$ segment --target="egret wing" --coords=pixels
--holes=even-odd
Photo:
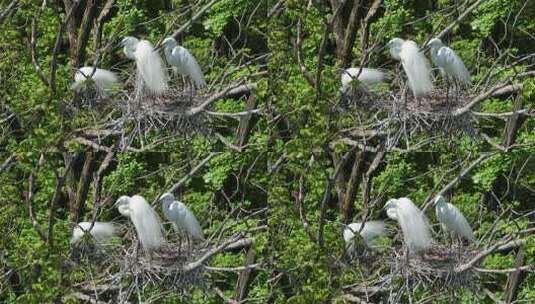
[[[449,217],[448,219],[450,228],[463,237],[470,241],[476,241],[471,227],[466,219],[459,209],[453,204],[448,204],[449,213]]]
[[[196,59],[186,48],[182,48],[181,53],[183,65],[184,70],[188,72],[187,73],[192,79],[197,87],[204,87],[206,84],[203,73]]]
[[[203,240],[205,238],[204,237],[201,226],[195,216],[190,210],[186,208],[184,212],[184,225],[188,233],[195,239]]]
[[[442,57],[445,63],[444,68],[448,74],[449,74],[453,77],[458,81],[464,85],[471,85],[471,79],[470,74],[460,57],[449,47],[442,47],[439,51],[438,57]]]

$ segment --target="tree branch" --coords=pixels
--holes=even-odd
[[[241,85],[240,84],[235,84],[231,85],[224,90],[214,94],[206,99],[202,104],[196,107],[190,109],[184,114],[187,116],[192,116],[197,114],[203,111],[207,107],[214,102],[221,99],[233,96],[249,94],[256,88],[256,84],[245,84]]]
[[[522,84],[515,84],[509,85],[499,84],[487,91],[479,95],[463,107],[456,110],[452,113],[454,117],[462,115],[468,112],[475,106],[481,102],[489,98],[519,92],[522,88]]]
[[[171,193],[174,192],[178,189],[195,174],[202,168],[214,157],[222,153],[220,152],[212,152],[204,159],[198,164],[188,173],[183,177],[180,180],[166,191]]]

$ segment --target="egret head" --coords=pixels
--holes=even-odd
[[[398,216],[397,217],[398,200],[396,199],[389,199],[383,208],[384,210],[385,208],[388,217],[392,219],[397,220]]]
[[[167,48],[168,49],[172,49],[177,46],[177,41],[172,37],[168,37],[164,39],[162,43],[163,47]]]
[[[123,39],[120,44],[121,46],[126,47],[132,47],[140,41],[136,38],[131,36],[128,36],[124,38]]]
[[[129,203],[130,197],[125,195],[124,195],[120,197],[119,198],[116,202],[115,201],[114,207],[118,207],[120,206],[127,205]]]
[[[446,203],[445,199],[442,195],[438,195],[435,197],[434,204],[435,206],[440,204],[444,204]]]
[[[441,40],[437,38],[434,38],[432,39],[425,45],[432,48],[435,47],[440,47],[444,45]]]
[[[387,44],[387,45],[390,49],[390,53],[393,58],[397,60],[400,60],[400,56],[401,48],[404,42],[405,42],[403,39],[399,38],[392,38]]]
[[[387,44],[387,46],[392,47],[401,47],[401,46],[404,42],[404,40],[396,37],[396,38],[391,39]]]
[[[171,204],[175,201],[175,198],[173,194],[168,192],[161,195],[159,200],[162,205],[167,205],[167,206]]]
[[[424,51],[426,51],[429,49],[430,49],[432,53],[438,51],[438,49],[444,45],[441,40],[437,38],[432,38],[426,45]]]

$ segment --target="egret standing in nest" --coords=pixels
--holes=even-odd
[[[149,41],[145,40],[141,40],[141,41],[134,37],[128,36],[123,39],[121,43],[123,47],[123,51],[127,58],[135,60],[138,79],[148,92],[149,93],[155,95],[160,95],[166,91],[168,87],[168,76],[161,58]]]
[[[183,77],[189,77],[192,82],[192,87],[201,88],[206,87],[206,82],[202,71],[200,66],[195,58],[187,49],[183,47],[178,45],[176,40],[172,37],[167,37],[162,43],[164,49],[164,53],[168,64],[172,66],[174,72],[179,74]]]
[[[123,216],[129,217],[136,229],[137,235],[143,249],[149,253],[161,247],[165,242],[163,234],[163,229],[160,218],[143,197],[136,195],[131,197],[127,196],[122,196],[116,201],[115,205]]]
[[[76,244],[80,242],[86,233],[91,236],[94,241],[96,245],[103,245],[111,238],[116,235],[117,231],[116,227],[112,223],[104,222],[94,222],[94,225],[90,222],[79,222],[73,229],[72,237],[70,241],[71,244]]]
[[[71,87],[74,91],[79,92],[84,88],[85,84],[92,81],[98,90],[98,91],[105,95],[109,92],[108,91],[119,84],[119,80],[116,74],[108,70],[97,68],[90,66],[84,66],[77,70],[74,76],[74,82]]]
[[[382,83],[384,83],[385,79],[385,73],[377,69],[367,68],[349,68],[344,70],[341,76],[341,81],[342,85],[341,92],[345,93],[351,88],[351,84],[356,80],[360,84],[366,89],[370,89]]]
[[[428,61],[416,43],[410,40],[405,40],[398,38],[394,38],[388,42],[387,46],[390,48],[390,53],[393,59],[401,61],[401,63],[408,79],[409,86],[415,97],[420,97],[429,94],[433,89],[433,84],[431,80],[431,69]]]
[[[386,210],[388,217],[397,221],[402,230],[405,244],[410,252],[420,253],[425,251],[431,247],[433,242],[430,231],[427,219],[421,210],[417,208],[411,200],[407,198],[401,198],[397,199],[391,199],[385,204],[384,209]]]
[[[162,209],[165,216],[168,220],[172,222],[174,228],[181,231],[185,233],[187,239],[191,238],[194,241],[200,241],[204,240],[204,237],[202,229],[196,217],[183,203],[179,201],[174,198],[173,194],[169,193],[166,193],[161,196],[159,200],[162,205]]]
[[[365,246],[370,249],[375,249],[378,247],[372,243],[374,240],[387,234],[384,221],[367,221],[363,223],[360,222],[352,223],[345,228],[343,232],[343,237],[346,244],[347,251],[351,257],[360,250],[355,249],[355,235],[359,234]]]
[[[454,84],[461,87],[469,87],[471,84],[471,77],[469,72],[460,58],[452,49],[444,45],[441,40],[437,38],[433,38],[426,44],[430,49],[431,59],[434,64],[439,67],[441,72],[445,77],[453,80]]]
[[[436,214],[438,220],[441,224],[444,230],[448,231],[458,237],[463,238],[471,242],[475,242],[475,238],[471,227],[468,222],[464,216],[457,207],[452,204],[445,201],[444,197],[439,195],[435,198],[434,202]]]

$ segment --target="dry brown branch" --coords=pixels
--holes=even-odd
[[[482,162],[492,156],[496,154],[496,152],[485,152],[487,153],[482,153],[478,158],[467,167],[461,171],[459,175],[458,175],[437,193],[437,197],[439,195],[444,195],[449,191],[460,181],[469,173],[475,168]],[[423,211],[425,211],[430,205],[433,202],[434,198],[433,196],[431,199],[424,204]]]
[[[248,291],[250,282],[252,278],[253,270],[260,267],[260,263],[255,263],[256,259],[256,252],[253,247],[249,247],[246,258],[245,264],[240,271],[236,288],[235,299],[240,302],[246,298]]]
[[[364,50],[368,49],[369,31],[369,26],[371,19],[375,17],[382,2],[381,0],[374,0],[374,1],[369,9],[367,14],[364,19],[361,26],[362,31],[361,38],[361,49]]]
[[[73,66],[78,67],[84,60],[86,52],[86,47],[89,39],[89,35],[91,31],[91,26],[95,17],[97,8],[101,0],[89,0],[84,4],[86,5],[78,31],[75,47],[75,54],[73,62]]]
[[[72,140],[77,142],[81,144],[92,148],[98,151],[99,151],[108,152],[106,153],[112,152],[112,149],[108,147],[100,145],[94,142],[82,137],[77,137],[79,136],[72,138]],[[67,144],[67,143],[68,142],[64,143]]]
[[[172,193],[176,191],[195,174],[207,164],[211,159],[220,154],[222,153],[220,152],[212,152],[205,158],[200,162],[189,172],[176,183],[170,187],[167,191],[168,192]]]
[[[14,162],[16,157],[16,155],[15,154],[11,154],[8,158],[4,160],[4,161],[0,166],[0,174],[4,173],[3,172],[8,170]]]
[[[520,84],[509,85],[505,84],[498,84],[489,90],[479,95],[463,107],[456,110],[451,114],[454,116],[460,116],[468,112],[475,106],[481,102],[491,97],[501,96],[507,94],[515,93],[520,91],[522,89],[522,85]]]
[[[34,18],[32,19],[31,28],[30,49],[32,62],[35,70],[39,78],[46,86],[50,86],[49,80],[46,77],[42,69],[38,59],[36,48],[38,31],[37,24],[39,19],[47,4],[47,0],[43,0],[41,5]]]
[[[355,154],[355,160],[352,167],[351,173],[346,185],[346,192],[343,198],[344,198],[342,209],[342,218],[344,223],[351,221],[354,212],[354,204],[356,197],[358,187],[360,183],[357,179],[362,179],[362,174],[364,162],[366,156],[366,152],[357,150]]]
[[[520,246],[526,242],[523,240],[513,240],[512,242],[510,237],[505,240],[506,241],[499,242],[488,248],[480,252],[468,262],[461,265],[455,267],[454,272],[458,273],[463,272],[473,267],[479,263],[483,259],[487,256],[493,253],[508,250]]]
[[[174,37],[175,39],[179,39],[178,38],[182,32],[183,32],[197,20],[205,14],[212,6],[218,2],[218,0],[212,0],[203,7],[194,15],[192,17],[189,21],[184,24],[170,36]]]
[[[333,187],[337,177],[340,173],[343,167],[345,166],[351,155],[355,150],[355,148],[351,148],[344,156],[338,164],[335,169],[333,174],[327,178],[326,186],[320,207],[320,216],[317,235],[316,239],[317,239],[319,246],[323,247],[324,243],[323,234],[324,230],[325,216],[327,204],[330,199],[332,187]]]
[[[240,236],[236,236],[229,239],[224,242],[220,245],[208,251],[201,257],[197,260],[189,263],[184,266],[183,269],[184,272],[189,272],[194,270],[201,266],[212,257],[217,254],[223,251],[230,246],[235,246],[252,241],[248,239],[244,239]]]
[[[36,217],[33,208],[33,199],[35,187],[34,175],[35,175],[37,171],[39,166],[37,168],[33,170],[28,179],[28,192],[26,196],[26,200],[27,202],[29,215],[33,226],[36,231],[43,242],[46,242],[47,240],[43,230]]]
[[[198,106],[190,109],[184,114],[187,116],[192,116],[197,114],[201,112],[210,105],[214,102],[221,99],[239,95],[244,95],[249,94],[256,88],[256,84],[243,84],[239,83],[237,84],[233,84],[229,86],[225,89],[208,97],[205,101]]]
[[[53,249],[54,243],[53,230],[54,226],[55,216],[55,210],[60,198],[61,190],[63,187],[65,181],[65,177],[68,173],[72,166],[72,162],[67,163],[63,173],[61,175],[55,172],[56,178],[56,183],[53,195],[48,207],[49,211],[48,226],[47,238],[49,246]]]
[[[50,65],[50,88],[55,95],[56,92],[56,79],[57,59],[57,55],[61,45],[62,36],[66,26],[73,14],[77,9],[80,1],[76,1],[69,9],[65,18],[63,22],[61,22],[56,37],[54,48],[52,54]]]
[[[66,301],[71,298],[75,298],[76,299],[82,301],[86,303],[97,304],[106,304],[107,302],[97,300],[92,296],[85,294],[81,292],[74,292],[70,294],[63,297],[63,300]]]
[[[497,269],[487,269],[475,267],[473,267],[473,269],[479,272],[486,273],[507,274],[525,271],[530,272],[535,272],[535,265],[524,265],[526,266],[515,267],[517,268]]]
[[[91,173],[93,169],[94,153],[93,151],[86,151],[85,154],[85,158],[80,177],[78,181],[76,193],[75,200],[74,202],[70,201],[70,211],[72,218],[74,222],[78,222],[81,214],[84,207],[88,192],[91,179],[90,180]]]
[[[304,41],[303,39],[302,26],[302,22],[300,18],[297,22],[297,35],[295,44],[295,48],[297,60],[298,65],[306,81],[314,88],[315,84],[313,77],[311,73],[306,66],[304,62],[302,51],[302,45]]]
[[[475,9],[481,4],[485,1],[483,0],[478,0],[473,4],[465,10],[463,12],[457,19],[450,24],[435,37],[437,38],[441,38],[447,34],[450,30],[465,18]]]
[[[3,22],[19,7],[18,5],[18,1],[12,1],[4,10],[0,12],[0,24],[1,26]]]

